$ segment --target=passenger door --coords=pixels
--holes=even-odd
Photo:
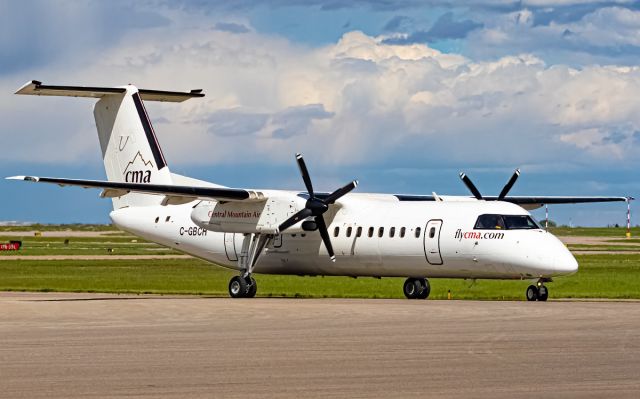
[[[429,221],[426,226],[424,234],[424,249],[426,258],[429,264],[435,265],[439,265],[443,264],[443,263],[440,251],[440,241],[439,243],[440,233],[443,221],[434,219]]]

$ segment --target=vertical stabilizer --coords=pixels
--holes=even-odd
[[[138,90],[133,86],[127,86],[124,94],[104,96],[97,102],[94,108],[94,114],[107,177],[109,181],[137,183],[172,184],[170,172]],[[159,204],[163,197],[132,193],[121,197],[113,198],[114,209],[132,206],[147,206]]]
[[[193,90],[189,92],[179,92],[139,89],[132,85],[113,87],[61,86],[46,85],[34,80],[23,85],[15,94],[29,95],[87,97],[99,99],[94,108],[94,115],[108,181],[116,182],[147,183],[168,185],[172,184],[172,177],[145,108],[143,101],[181,102],[193,98],[204,97],[202,90]],[[130,193],[121,197],[113,198],[114,210],[126,207],[159,205],[162,200],[161,196],[134,193]]]

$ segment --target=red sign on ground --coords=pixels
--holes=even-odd
[[[19,241],[11,241],[8,243],[0,243],[0,251],[16,251],[20,249],[23,242]]]

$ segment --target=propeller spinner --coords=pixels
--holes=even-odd
[[[279,232],[282,232],[300,221],[310,217],[313,217],[318,230],[329,255],[331,260],[335,262],[335,256],[323,214],[328,210],[330,205],[354,189],[358,184],[357,179],[344,186],[336,190],[323,199],[316,197],[308,171],[302,155],[298,153],[295,157],[306,188],[309,196],[304,208],[282,223],[278,228]]]
[[[504,199],[513,186],[520,175],[520,170],[516,169],[513,174],[509,180],[505,185],[501,191],[497,199],[500,201]],[[462,172],[460,174],[460,178],[471,192],[476,199],[481,200],[483,199],[482,195],[466,174]]]

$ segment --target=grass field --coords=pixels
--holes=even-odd
[[[0,232],[7,231],[7,232],[30,231],[101,231],[99,232],[118,231],[113,225],[108,224],[84,224],[74,223],[72,224],[43,224],[15,225],[0,226]]]
[[[0,242],[18,239],[23,241],[23,248],[17,252],[2,252],[0,263],[0,291],[59,291],[82,292],[188,294],[227,296],[227,285],[234,272],[197,259],[109,260],[26,260],[10,259],[16,255],[45,255],[134,254],[178,254],[173,251],[114,230],[101,237],[66,237],[0,236]],[[640,298],[640,254],[597,254],[597,251],[607,250],[630,251],[636,243],[629,239],[623,246],[574,244],[569,247],[575,250],[589,250],[596,254],[575,256],[581,265],[577,275],[557,279],[549,285],[551,298]],[[336,297],[403,298],[402,289],[403,278],[385,278],[380,280],[371,278],[277,276],[256,275],[259,296],[298,297]],[[485,280],[471,281],[444,279],[431,279],[432,290],[430,298],[445,299],[450,289],[453,299],[507,299],[524,300],[524,292],[530,281],[493,281]],[[610,229],[581,229],[573,235],[614,237],[619,236],[620,230]]]
[[[610,237],[625,238],[627,232],[626,227],[599,227],[595,228],[577,227],[572,228],[568,227],[553,227],[548,230],[555,235],[560,236],[571,236],[594,237]],[[631,233],[632,237],[636,237],[640,236],[640,227],[631,227]]]
[[[0,262],[0,290],[11,291],[57,291],[135,293],[196,294],[227,296],[227,285],[234,272],[195,259],[161,259],[152,261],[108,260],[84,261],[72,260],[59,261],[7,260]],[[640,255],[634,254],[625,255],[586,255],[577,257],[581,267],[576,275],[557,279],[549,285],[552,298],[640,298]],[[403,278],[386,278],[381,280],[370,278],[277,276],[256,275],[259,287],[258,296],[401,298]],[[526,281],[499,281],[479,280],[474,283],[470,281],[445,279],[431,279],[432,291],[430,298],[445,299],[450,289],[454,299],[524,299],[524,291],[530,283]]]
[[[0,242],[7,242],[13,240],[17,240],[22,241],[22,248],[18,251],[4,251],[0,252],[0,257],[40,255],[156,255],[172,255],[179,254],[179,252],[137,238],[132,236],[124,236],[119,232],[120,236],[109,235],[102,237],[49,237],[43,236],[39,237],[31,236],[0,236]]]

